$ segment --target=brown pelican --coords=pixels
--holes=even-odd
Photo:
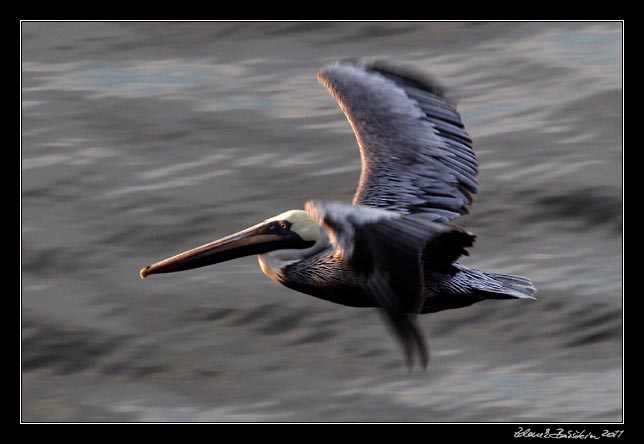
[[[416,351],[424,368],[430,357],[423,336],[416,323],[414,315],[468,306],[486,299],[534,298],[535,288],[528,278],[512,275],[482,272],[455,262],[473,244],[474,236],[449,221],[466,213],[477,190],[477,163],[470,138],[454,105],[445,97],[444,90],[432,80],[382,62],[344,61],[322,68],[317,78],[330,92],[348,119],[357,139],[362,160],[361,176],[352,204],[308,200],[302,210],[290,210],[237,233],[190,250],[141,269],[140,276],[193,269],[257,253],[262,271],[271,279],[297,291],[336,303],[354,307],[379,307],[403,345],[407,366],[412,367]]]

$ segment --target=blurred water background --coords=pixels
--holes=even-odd
[[[622,420],[622,23],[83,23],[22,23],[22,417],[23,421],[616,421]],[[400,349],[375,310],[342,307],[285,289],[262,276],[255,257],[179,274],[139,280],[139,267],[246,227],[314,198],[351,201],[361,163],[350,127],[331,97],[316,81],[317,68],[335,59],[358,56],[376,56],[405,63],[432,74],[453,92],[479,158],[481,191],[471,215],[456,221],[479,236],[465,264],[485,270],[529,275],[539,289],[539,301],[489,301],[467,308],[421,317],[433,353],[428,372],[406,370]]]

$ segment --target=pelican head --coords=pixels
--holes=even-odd
[[[265,274],[272,279],[279,280],[279,270],[289,263],[297,262],[322,248],[325,237],[322,228],[303,210],[290,210],[244,230],[198,247],[192,249],[140,269],[140,277],[144,278],[149,275],[182,271],[212,265],[230,260],[255,254],[259,255],[260,265]]]

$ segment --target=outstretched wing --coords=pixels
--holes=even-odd
[[[407,214],[421,214],[430,220],[444,222],[467,213],[473,197],[478,191],[476,158],[472,148],[472,143],[454,106],[445,98],[443,90],[436,84],[415,74],[385,65],[381,62],[364,63],[359,61],[337,63],[318,72],[318,79],[331,93],[350,122],[360,147],[362,166],[360,179],[353,203]]]
[[[413,318],[424,307],[424,293],[423,262],[428,259],[448,265],[465,252],[466,247],[471,246],[473,237],[459,228],[431,222],[423,218],[402,215],[390,211],[332,202],[308,201],[305,205],[305,211],[327,231],[330,240],[343,261],[356,271],[364,283],[366,292],[378,306],[385,310],[387,317],[404,346],[408,366],[412,364],[414,350],[418,351],[422,364],[426,367],[429,357],[423,336]],[[426,252],[431,252],[431,258],[426,257]]]

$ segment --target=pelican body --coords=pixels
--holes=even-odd
[[[140,272],[142,278],[148,275],[181,271],[215,264],[249,255],[258,255],[260,267],[267,277],[294,290],[335,303],[353,307],[376,307],[381,309],[403,346],[407,365],[411,367],[417,353],[424,368],[430,357],[424,338],[416,322],[415,315],[463,307],[488,299],[534,299],[535,288],[527,277],[485,272],[466,267],[456,261],[473,245],[475,236],[450,222],[457,216],[468,213],[474,195],[478,192],[477,177],[478,167],[471,140],[454,105],[446,97],[443,89],[432,80],[382,62],[344,61],[325,67],[318,74],[318,79],[330,92],[348,119],[356,136],[362,160],[361,176],[352,204],[309,200],[302,210],[290,210],[237,233],[198,247],[143,268]]]

